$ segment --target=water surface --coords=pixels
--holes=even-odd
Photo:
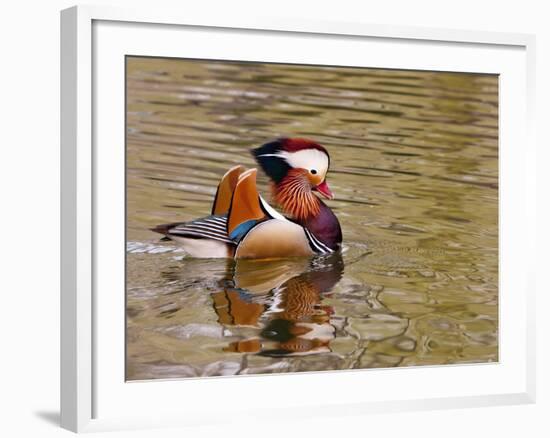
[[[127,379],[144,379],[489,362],[498,360],[498,77],[491,75],[222,62],[148,58],[127,58]],[[232,165],[255,166],[248,150],[279,136],[309,137],[323,144],[332,155],[328,181],[337,199],[327,202],[340,219],[344,236],[344,253],[326,258],[255,261],[200,260],[190,258],[174,242],[162,242],[149,228],[160,223],[191,220],[209,213],[219,178]],[[259,174],[259,186],[267,199],[269,192],[266,178]]]

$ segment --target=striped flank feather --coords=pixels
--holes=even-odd
[[[190,222],[182,223],[170,228],[167,232],[167,236],[176,236],[185,237],[204,238],[216,240],[227,243],[234,244],[236,243],[227,235],[227,216],[222,216],[212,215],[206,217],[197,219]]]
[[[305,227],[304,226],[304,230],[309,243],[312,250],[317,254],[325,255],[328,254],[333,253],[334,251],[318,239]]]

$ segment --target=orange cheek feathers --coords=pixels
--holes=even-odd
[[[322,183],[323,179],[323,177],[319,175],[318,174],[314,175],[308,172],[307,174],[307,178],[310,183],[312,187],[314,187]]]

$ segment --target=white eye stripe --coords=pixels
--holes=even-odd
[[[258,157],[277,157],[286,159],[286,156],[282,153],[278,153],[280,154],[266,154],[258,155]]]
[[[292,152],[281,151],[274,154],[267,154],[259,155],[259,157],[274,157],[283,158],[291,167],[308,169],[315,169],[320,176],[324,177],[328,170],[329,160],[326,154],[316,149],[305,149],[300,151]]]

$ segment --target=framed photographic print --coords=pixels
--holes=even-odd
[[[531,134],[533,79],[533,36],[274,19],[233,20],[182,13],[140,12],[106,8],[77,7],[62,11],[62,426],[74,431],[198,424],[213,416],[221,423],[236,415],[260,417],[275,411],[289,415],[326,415],[532,402],[534,398],[533,318],[528,251],[534,240],[534,147]],[[231,394],[231,405],[220,394]]]

